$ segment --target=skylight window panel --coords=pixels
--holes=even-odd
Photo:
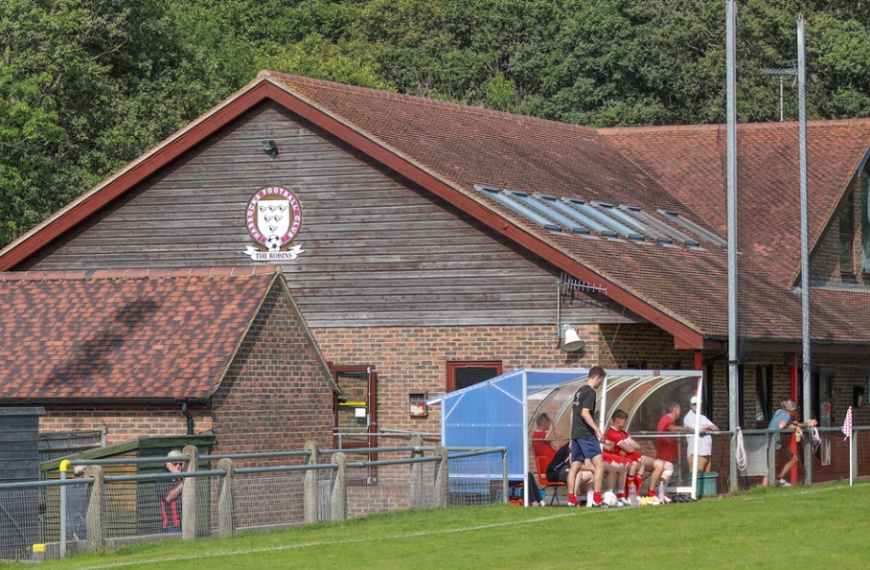
[[[571,206],[574,203],[583,204],[583,201],[575,198],[562,198],[561,200],[557,200],[552,203],[553,207],[565,215],[600,235],[604,237],[617,238],[617,232],[601,224],[581,211]]]
[[[530,197],[526,194],[524,201],[529,206],[553,219],[558,222],[564,227],[577,234],[587,235],[590,233],[590,229],[580,224],[575,220],[570,218],[562,213],[554,207],[558,200],[554,196],[542,194],[535,194]]]
[[[638,217],[638,213],[642,211],[639,207],[627,205],[620,205],[618,210],[614,210],[612,214],[616,215],[625,222],[634,226],[640,231],[657,242],[662,244],[669,245],[673,244],[674,240],[663,232]]]
[[[699,248],[700,246],[699,242],[695,239],[682,232],[671,227],[648,212],[641,210],[637,210],[637,216],[642,220],[658,229],[677,242],[685,246]]]
[[[722,239],[718,236],[682,216],[676,212],[668,210],[660,209],[659,212],[663,215],[668,217],[680,226],[706,240],[714,245],[723,249],[727,249],[727,241]]]
[[[549,219],[541,215],[530,209],[510,196],[501,192],[497,189],[492,187],[476,184],[474,187],[505,207],[514,212],[550,231],[557,232],[561,232],[561,227]]]
[[[579,200],[571,199],[570,205],[575,208],[621,235],[635,241],[642,241],[644,236],[614,219],[601,210]]]
[[[601,214],[607,216],[615,223],[619,224],[619,226],[625,228],[625,235],[632,240],[643,241],[645,237],[649,237],[642,226],[626,216],[619,210],[615,208],[609,203],[597,201],[592,201],[591,205],[600,210]]]
[[[534,200],[528,193],[523,191],[506,188],[502,191],[502,195],[514,201],[519,205],[527,208],[532,212],[537,214],[552,225],[554,224],[561,232],[562,226],[558,224],[562,222],[556,217],[556,213],[542,204]]]

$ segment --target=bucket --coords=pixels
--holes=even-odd
[[[718,493],[717,486],[718,472],[697,473],[698,496],[711,495],[717,495]]]

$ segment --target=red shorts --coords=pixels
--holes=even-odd
[[[628,458],[609,452],[603,451],[603,460],[609,463],[621,465],[626,465],[631,463]]]

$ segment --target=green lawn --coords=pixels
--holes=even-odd
[[[267,533],[249,533],[228,539],[154,543],[125,548],[108,554],[83,556],[43,563],[39,569],[130,568],[214,569],[281,568],[436,568],[440,569],[573,568],[863,568],[870,564],[870,522],[866,516],[870,495],[870,482],[850,488],[847,483],[791,489],[757,489],[734,498],[706,498],[695,503],[605,510],[567,507],[523,508],[504,505],[396,512],[338,523],[315,525]]]

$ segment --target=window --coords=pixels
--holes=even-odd
[[[811,416],[819,421],[820,427],[832,427],[831,409],[834,378],[834,369],[831,367],[823,367],[813,371],[811,378]]]
[[[861,264],[862,272],[866,274],[870,272],[870,160],[861,173],[860,182],[860,217],[861,239]]]
[[[550,218],[531,209],[516,200],[526,194],[519,192],[502,193],[497,188],[481,185],[475,185],[476,189],[482,192],[503,206],[548,230],[554,232],[561,232],[560,226]]]
[[[839,248],[840,270],[843,273],[853,273],[853,250],[854,228],[853,203],[853,195],[850,194],[840,213],[839,228]]]
[[[726,242],[714,234],[676,212],[669,210],[658,210],[659,215],[645,211],[636,206],[615,204],[595,200],[588,202],[580,198],[528,192],[520,189],[501,188],[475,183],[474,188],[485,196],[536,225],[554,233],[567,232],[586,239],[602,239],[619,241],[623,238],[638,244],[657,244],[668,247],[675,247],[677,243],[695,251],[703,249],[695,235],[721,248],[726,248]]]
[[[450,392],[470,386],[498,376],[502,373],[502,365],[501,361],[485,361],[481,362],[461,361],[455,361],[451,362],[447,362],[447,391]]]
[[[755,413],[756,429],[766,429],[772,414],[773,404],[772,400],[773,380],[773,366],[756,366]]]
[[[703,396],[702,400],[703,406],[703,411],[708,417],[713,418],[713,412],[714,382],[715,362],[711,362],[704,366],[703,391]]]
[[[676,212],[668,210],[660,209],[659,212],[686,230],[690,231],[722,249],[727,249],[727,241],[723,240],[713,233],[708,231]],[[683,237],[678,239],[682,240],[691,239],[680,233]],[[699,245],[696,240],[692,240],[695,246]],[[688,242],[687,245],[693,245]]]

